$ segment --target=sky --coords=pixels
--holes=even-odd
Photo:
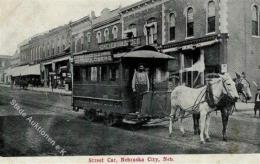
[[[118,8],[121,4],[122,7],[135,3],[141,0],[0,0],[0,55],[13,55],[15,52],[19,43],[32,36],[38,33],[44,32],[56,27],[62,25],[90,14],[92,10],[95,11],[96,15],[100,15],[101,10],[105,8],[114,9]]]

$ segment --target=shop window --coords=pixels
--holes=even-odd
[[[187,21],[187,37],[192,37],[194,34],[194,27],[193,12],[193,8],[191,7],[190,6],[187,10],[187,19],[186,17]]]
[[[258,36],[259,34],[259,19],[258,6],[254,5],[252,8],[252,35]]]
[[[170,41],[175,40],[175,14],[174,13],[170,13],[170,18],[169,16],[170,20],[170,24],[169,33],[170,33],[169,38],[170,36]]]
[[[114,26],[112,30],[113,38],[115,41],[118,37],[118,27],[116,26]]]
[[[108,42],[109,40],[109,31],[107,27],[104,31],[104,34],[105,42]]]
[[[215,24],[216,14],[215,3],[214,1],[210,1],[208,4],[208,11],[207,24],[208,28],[207,26],[207,32],[210,33],[215,32]]]
[[[118,65],[111,65],[110,67],[109,80],[112,81],[116,81],[119,77],[119,70]]]
[[[91,67],[91,79],[90,77],[91,81],[95,81],[96,83],[98,75],[97,67]]]
[[[96,35],[97,43],[101,43],[102,42],[101,37],[101,32],[99,30]]]

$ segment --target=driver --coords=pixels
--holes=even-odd
[[[145,70],[145,68],[143,64],[139,64],[137,72],[135,69],[135,72],[133,76],[132,83],[132,89],[135,94],[135,108],[137,111],[141,111],[143,95],[144,93],[149,91],[149,87],[150,87],[149,83],[149,79],[148,74]]]

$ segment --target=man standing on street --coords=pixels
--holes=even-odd
[[[144,93],[149,91],[149,86],[150,88],[148,73],[146,72],[143,64],[139,64],[138,70],[136,71],[135,69],[135,72],[133,76],[132,83],[132,89],[135,94],[135,109],[140,112],[141,111],[143,95]]]

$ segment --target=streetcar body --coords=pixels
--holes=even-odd
[[[168,61],[173,59],[173,57],[160,53],[155,50],[146,50],[138,49],[130,51],[117,53],[113,53],[110,51],[102,51],[89,53],[89,52],[77,54],[73,55],[73,76],[72,101],[73,109],[77,111],[77,110],[81,109],[85,110],[85,115],[88,119],[93,120],[100,116],[105,118],[106,122],[110,124],[113,124],[119,121],[132,124],[145,123],[151,118],[156,117],[161,117],[170,111],[170,99],[169,82]],[[149,76],[151,89],[147,92],[143,93],[143,97],[141,110],[137,110],[134,105],[134,94],[132,90],[132,79],[135,71],[139,63],[141,63],[145,66]]]

